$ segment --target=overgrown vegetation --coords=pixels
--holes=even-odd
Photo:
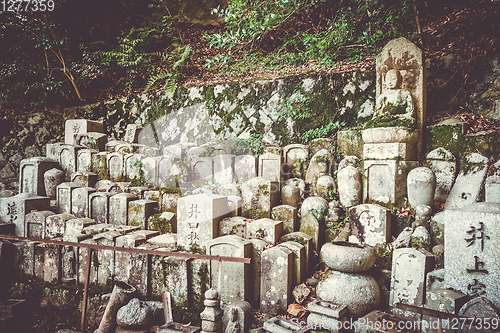
[[[53,1],[53,10],[39,11],[21,9],[2,13],[0,17],[0,111],[38,108],[56,104],[72,105],[155,88],[165,88],[168,97],[172,97],[177,86],[182,83],[196,84],[210,78],[233,76],[276,75],[323,70],[334,71],[341,65],[345,67],[355,63],[360,68],[373,66],[373,56],[390,39],[404,35],[422,46],[429,54],[440,56],[444,47],[449,51],[451,45],[460,52],[470,52],[468,58],[498,49],[498,38],[494,34],[498,25],[499,2],[482,0],[477,2],[451,1],[428,2],[413,0],[230,0],[213,9],[213,15],[223,24],[219,27],[202,26],[181,22],[177,19],[178,3],[170,0],[134,1],[109,0],[104,3],[92,0],[83,3],[70,0]],[[440,19],[450,13],[454,14],[456,35],[435,28]],[[310,138],[323,134],[310,132]],[[469,12],[475,13],[470,18],[465,15]],[[462,22],[475,26],[473,30]],[[320,129],[326,133],[335,129]]]

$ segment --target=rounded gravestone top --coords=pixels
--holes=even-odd
[[[218,291],[214,289],[210,289],[205,292],[205,298],[209,300],[214,300],[218,298]]]
[[[348,156],[346,157],[340,161],[338,168],[339,171],[347,166],[352,166],[356,168],[360,167],[360,164],[361,160],[356,156]]]

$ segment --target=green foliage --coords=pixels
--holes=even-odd
[[[146,180],[145,170],[143,166],[141,161],[137,161],[133,163],[133,165],[137,170],[138,178],[136,178],[133,185],[138,186],[144,185],[146,186],[150,186],[150,185],[147,179]]]
[[[235,148],[235,154],[237,155],[247,153],[249,149],[256,158],[263,153],[265,147],[264,142],[260,134],[256,133],[252,133],[249,138],[245,139],[239,138],[233,139],[233,144]]]
[[[223,19],[226,24],[226,31],[210,35],[205,35],[209,42],[210,46],[231,48],[236,45],[249,43],[260,39],[269,31],[278,27],[293,14],[310,7],[318,1],[312,0],[234,0],[229,2],[226,8],[219,7],[211,11]]]

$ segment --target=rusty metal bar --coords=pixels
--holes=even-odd
[[[84,288],[84,292],[82,306],[82,307],[81,329],[83,333],[85,330],[86,313],[87,309],[88,292],[88,288],[90,283],[91,264],[92,252],[92,248],[88,248],[87,251],[87,259],[86,276]]]
[[[440,319],[450,319],[454,318],[459,319],[469,319],[472,317],[466,317],[448,313],[438,311],[419,307],[411,305],[399,303],[395,303],[394,307],[405,311],[413,312],[418,314],[425,315],[433,317]]]
[[[252,258],[244,258],[198,254],[194,253],[178,252],[160,251],[154,250],[133,248],[119,247],[70,242],[57,240],[43,239],[39,239],[0,234],[0,239],[4,239],[17,241],[50,244],[85,248],[97,250],[105,250],[152,255],[176,257],[196,259],[215,260],[220,261],[235,262],[247,264],[250,264]]]

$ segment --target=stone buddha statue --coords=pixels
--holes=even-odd
[[[413,116],[414,112],[414,107],[412,98],[409,92],[401,88],[402,77],[397,69],[390,69],[385,76],[385,84],[386,88],[377,99],[373,119],[368,122],[366,127],[401,127],[414,128],[415,124],[415,120]]]

